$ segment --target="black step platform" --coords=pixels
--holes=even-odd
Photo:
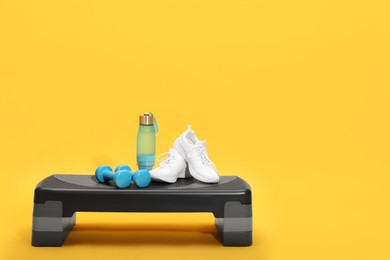
[[[248,183],[236,176],[222,176],[218,184],[206,184],[198,181],[193,178],[179,179],[175,184],[152,182],[148,188],[138,188],[133,184],[127,189],[118,189],[110,185],[98,183],[93,175],[63,175],[55,174],[41,181],[35,189],[32,234],[32,246],[62,246],[67,236],[75,223],[76,212],[212,212],[215,217],[215,221],[223,246],[248,246],[252,244],[252,212],[251,189]]]

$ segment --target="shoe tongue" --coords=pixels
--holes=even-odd
[[[194,132],[191,128],[191,125],[188,125],[188,127],[186,131],[183,133],[187,134],[190,133],[194,134]]]

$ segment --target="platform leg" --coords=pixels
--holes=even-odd
[[[226,202],[224,208],[224,218],[215,218],[215,222],[219,235],[224,246],[250,246],[252,243],[252,205],[244,205],[239,202]]]
[[[62,246],[69,233],[73,227],[75,223],[76,219],[76,213],[74,213],[72,217],[62,217],[62,205],[61,201],[47,201],[46,203],[42,204],[35,203],[34,206],[33,218],[32,239],[32,246]]]

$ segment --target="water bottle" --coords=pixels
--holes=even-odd
[[[158,128],[156,120],[153,114],[148,112],[140,116],[139,127],[137,137],[137,159],[138,169],[151,170],[154,165],[155,160],[156,142],[156,135]]]

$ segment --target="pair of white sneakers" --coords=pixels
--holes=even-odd
[[[191,176],[200,181],[207,183],[215,183],[219,182],[219,176],[216,167],[209,158],[207,153],[205,141],[199,141],[195,134],[195,132],[191,130],[191,126],[188,124],[188,129],[177,138],[174,143],[174,148],[170,148],[169,152],[159,155],[159,157],[165,154],[169,154],[166,158],[159,162],[159,166],[156,168],[150,171],[151,176],[153,180],[171,183],[176,182],[177,178],[187,178],[186,173],[187,165],[188,163],[188,169]]]

